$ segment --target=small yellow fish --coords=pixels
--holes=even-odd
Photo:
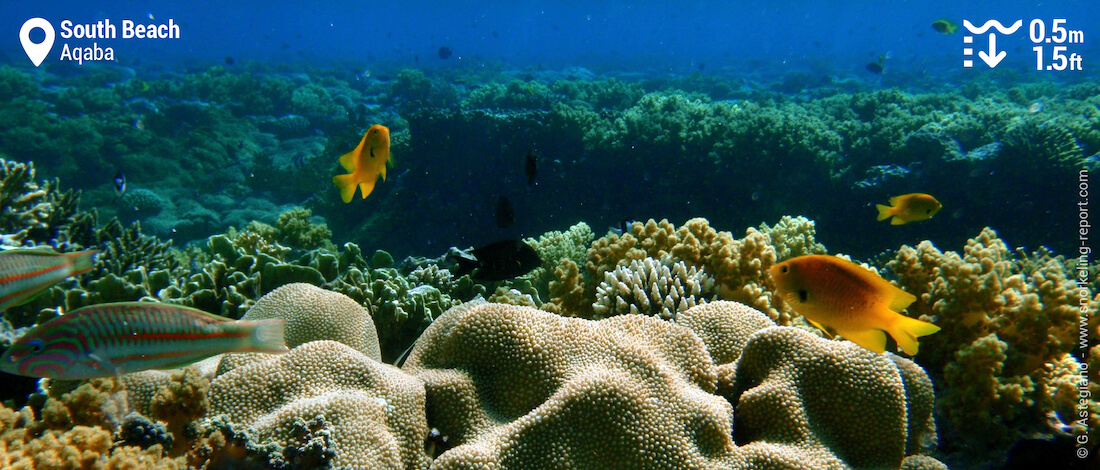
[[[935,215],[942,207],[941,203],[932,196],[924,193],[913,193],[890,198],[889,202],[891,206],[876,204],[879,221],[892,217],[891,224],[897,225],[926,220]]]
[[[956,32],[958,28],[958,25],[945,18],[942,18],[932,23],[933,29],[940,33],[945,34],[952,34]]]
[[[916,300],[915,296],[896,287],[868,269],[838,257],[826,255],[805,255],[771,266],[770,273],[776,283],[777,291],[793,309],[819,328],[831,327],[846,339],[874,352],[881,353],[885,351],[886,340],[884,332],[889,333],[906,354],[915,355],[920,347],[917,338],[938,332],[941,327],[897,313]]]
[[[379,176],[385,181],[387,165],[390,164],[390,136],[388,127],[377,124],[369,128],[356,148],[340,157],[339,162],[348,174],[334,176],[333,181],[339,189],[343,202],[348,203],[352,200],[357,187],[361,190],[363,200],[372,192]]]

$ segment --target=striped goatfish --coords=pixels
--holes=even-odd
[[[49,287],[69,277],[89,271],[93,268],[98,251],[92,250],[80,252],[62,253],[38,249],[17,249],[13,250],[0,251],[0,311],[28,302]]]
[[[287,352],[284,336],[285,320],[236,321],[184,306],[147,302],[122,302],[87,306],[58,317],[37,326],[21,337],[0,357],[0,371],[25,376],[72,380],[111,376],[150,369],[180,367],[217,354],[231,352],[257,352],[278,353]]]

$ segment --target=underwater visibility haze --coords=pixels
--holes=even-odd
[[[1091,199],[1100,162],[1099,4],[1085,1],[854,2],[489,2],[401,2],[7,2],[0,18],[0,456],[0,468],[727,469],[866,468],[943,469],[1100,468],[1100,298]]]

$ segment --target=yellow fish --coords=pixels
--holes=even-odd
[[[365,199],[373,190],[379,176],[385,181],[387,165],[390,164],[390,136],[388,127],[377,124],[369,128],[356,148],[340,157],[339,162],[348,174],[334,176],[333,181],[339,189],[343,201],[348,204],[352,199],[358,187],[362,192],[362,198]]]
[[[933,29],[942,34],[952,34],[956,32],[958,28],[958,25],[945,18],[942,18],[932,23]]]
[[[938,332],[941,327],[897,313],[916,300],[915,296],[901,290],[871,271],[856,264],[834,256],[824,255],[808,255],[794,258],[772,266],[769,271],[776,283],[777,291],[793,309],[819,328],[825,329],[824,325],[830,326],[845,338],[865,348],[878,353],[884,352],[886,343],[885,333],[889,333],[908,356],[917,354],[919,346],[917,338]]]
[[[912,193],[890,198],[889,202],[891,206],[876,204],[879,213],[878,218],[879,222],[892,216],[891,225],[899,225],[919,221],[927,220],[937,213],[942,207],[941,203],[932,196],[924,193]]]

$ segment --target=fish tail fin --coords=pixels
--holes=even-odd
[[[275,353],[282,353],[288,351],[285,341],[285,320],[262,320],[253,322],[238,322],[239,325],[251,331],[251,334],[246,337],[244,347],[251,351]]]
[[[344,175],[338,175],[333,177],[333,181],[339,189],[342,201],[346,203],[350,203],[355,193],[357,183],[353,174],[346,174]]]
[[[917,338],[933,334],[941,330],[941,328],[931,323],[913,318],[900,314],[896,314],[891,324],[887,326],[886,330],[895,340],[900,348],[908,355],[913,356],[917,354],[919,349],[919,343]]]
[[[480,262],[476,258],[464,256],[457,256],[453,257],[458,266],[454,275],[456,278],[471,273],[480,266]]]
[[[97,250],[88,250],[80,252],[68,253],[65,255],[72,261],[73,265],[74,275],[89,271],[94,267],[97,255],[101,252]]]
[[[880,204],[875,204],[878,211],[878,216],[877,220],[880,221],[885,220],[893,215],[892,211],[892,207]]]

